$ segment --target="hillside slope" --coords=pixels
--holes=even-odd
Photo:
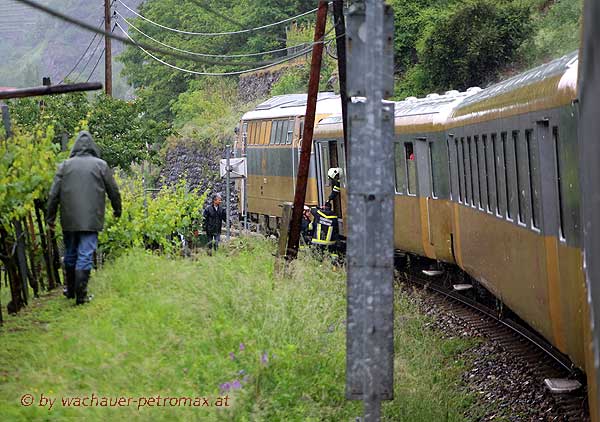
[[[0,63],[0,86],[24,87],[34,85],[39,85],[43,76],[50,76],[56,84],[71,70],[90,42],[94,34],[49,16],[14,0],[0,0],[0,55],[3,59]],[[42,3],[94,26],[102,26],[104,14],[104,0],[66,0],[58,1],[45,0]],[[93,80],[104,80],[103,61],[100,57],[104,46],[99,37],[97,37],[71,78],[86,81],[99,58],[99,65],[93,75]],[[127,84],[119,75],[121,66],[115,63],[115,87],[118,94],[125,95],[128,90]],[[128,0],[127,5],[137,8],[143,0]],[[122,50],[120,43],[114,43],[114,54],[118,55]]]

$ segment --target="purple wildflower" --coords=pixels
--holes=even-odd
[[[231,384],[232,389],[241,389],[242,387],[242,385],[239,380],[235,379]]]
[[[239,348],[240,351],[244,351],[245,350],[245,346],[244,343],[240,343]]]
[[[219,388],[221,392],[221,393],[229,391],[231,388],[231,384],[227,382],[220,385]]]
[[[239,375],[243,375],[247,372],[246,371],[242,369],[242,371],[241,369],[238,373]]]
[[[267,364],[268,362],[268,354],[267,352],[263,352],[263,353],[261,357],[261,363],[263,364]]]
[[[231,360],[235,360],[235,355],[232,351],[231,353],[230,351],[229,356]]]

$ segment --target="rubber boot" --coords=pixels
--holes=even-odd
[[[90,274],[90,270],[75,270],[75,275],[76,297],[76,304],[79,305],[89,302],[91,298],[87,295],[87,287]]]
[[[75,298],[75,267],[65,266],[65,285],[63,293],[69,300]]]

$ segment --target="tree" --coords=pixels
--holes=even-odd
[[[146,116],[142,107],[142,103],[138,101],[127,102],[102,95],[97,96],[88,119],[89,129],[101,151],[102,157],[112,167],[119,167],[128,172],[132,163],[140,162],[145,159],[155,160],[157,156],[155,145],[161,145],[171,132],[170,125],[164,122],[158,122]]]
[[[290,17],[314,8],[317,3],[298,0],[219,0],[149,0],[141,5],[141,14],[166,26],[195,32],[219,32],[240,30],[264,25]],[[157,62],[135,47],[128,47],[119,58],[125,65],[123,73],[135,87],[139,98],[143,100],[149,113],[153,118],[170,120],[174,118],[171,106],[176,97],[189,89],[192,81],[203,78],[173,69]],[[160,29],[140,19],[135,19],[131,22],[141,30],[164,43],[183,49],[200,53],[219,54],[237,54],[263,51],[285,47],[286,37],[286,25],[281,25],[250,33],[222,36],[187,36]],[[285,52],[253,57],[206,59],[204,64],[189,60],[158,56],[180,67],[197,71],[226,72],[252,68],[254,63],[260,63],[277,57],[284,56]],[[135,40],[150,41],[131,28],[129,32]]]
[[[484,85],[496,78],[499,72],[509,67],[518,59],[517,54],[519,47],[531,34],[530,8],[517,3],[498,4],[485,0],[478,0],[461,5],[456,11],[440,21],[425,40],[423,49],[420,55],[422,68],[426,73],[426,84],[431,91],[442,91],[450,89],[458,89],[463,90],[471,86]]]

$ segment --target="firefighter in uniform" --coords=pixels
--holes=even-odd
[[[331,204],[331,202],[335,200],[339,195],[340,191],[340,174],[341,168],[330,168],[328,171],[328,176],[331,181],[332,189],[327,202]]]
[[[337,259],[337,242],[339,234],[339,228],[338,217],[332,211],[328,202],[321,209],[313,208],[311,209],[311,213],[314,217],[313,222],[313,231],[311,243],[317,247],[323,252],[328,251],[333,259]]]

